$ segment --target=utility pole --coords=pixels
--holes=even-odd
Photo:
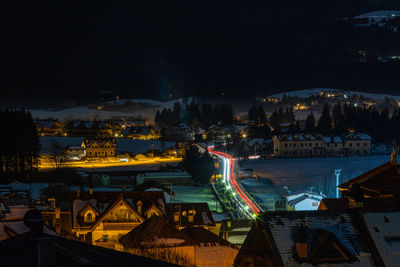
[[[337,169],[335,170],[336,182],[336,198],[339,198],[339,191],[338,187],[339,185],[339,181],[341,170],[342,169]]]

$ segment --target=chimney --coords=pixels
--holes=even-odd
[[[297,255],[300,260],[304,260],[308,258],[308,253],[307,234],[306,229],[302,226],[300,226],[296,234],[296,249]]]
[[[56,219],[60,219],[60,216],[61,212],[60,208],[56,208],[55,211],[55,215]]]
[[[24,217],[24,222],[25,226],[29,228],[35,239],[42,238],[43,236],[43,218],[40,212],[32,209],[27,212]]]
[[[142,214],[142,202],[139,200],[137,203],[137,210],[140,215]]]
[[[80,198],[80,191],[79,187],[76,191],[76,197],[79,198]]]
[[[51,210],[53,210],[53,212],[56,208],[56,202],[55,198],[49,198],[48,201],[49,201]]]

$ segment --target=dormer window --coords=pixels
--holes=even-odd
[[[92,211],[88,211],[85,215],[84,218],[84,222],[89,223],[91,223],[95,221],[95,215]]]

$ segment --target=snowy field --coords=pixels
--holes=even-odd
[[[243,162],[240,167],[253,169],[255,174],[260,177],[269,179],[276,185],[275,190],[281,190],[285,186],[292,191],[300,191],[308,189],[312,186],[314,191],[326,193],[330,197],[334,197],[335,191],[335,169],[341,169],[340,183],[356,177],[390,160],[390,156],[386,155],[380,155],[378,156],[327,158],[282,159],[262,160],[255,160]],[[241,183],[251,192],[267,194],[273,190],[273,186],[269,185],[267,181],[263,182],[262,179],[259,181],[253,180],[246,180]]]
[[[127,153],[140,154],[152,149],[162,151],[167,148],[175,147],[175,142],[170,142],[154,140],[137,140],[129,139],[117,138],[117,152],[122,153]],[[73,146],[80,146],[85,137],[40,137],[41,147],[41,154],[49,154],[50,150],[50,145],[54,142],[59,143],[62,147]]]

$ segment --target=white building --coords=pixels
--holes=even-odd
[[[296,211],[313,210],[318,210],[319,205],[321,201],[324,197],[324,195],[316,194],[317,193],[301,192],[303,193],[295,194],[287,196],[288,204],[290,208]]]
[[[278,136],[273,136],[274,155],[278,157],[313,157],[336,156],[371,155],[371,138],[368,134],[349,133],[342,136],[333,136],[329,137],[320,135],[300,134],[295,134],[291,135],[285,134]]]

